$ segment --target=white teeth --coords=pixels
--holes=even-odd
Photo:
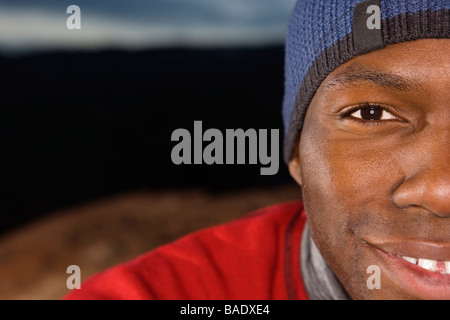
[[[419,259],[414,258],[405,256],[402,256],[398,255],[398,257],[403,259],[411,263],[419,266],[427,270],[435,272],[437,271],[438,263],[436,260],[424,259],[419,258]],[[450,261],[444,261],[445,269],[446,270],[439,273],[444,274],[450,274]],[[438,262],[441,263],[443,262]]]
[[[427,270],[435,272],[437,267],[437,262],[436,260],[420,259],[418,261],[418,266],[419,266]]]
[[[445,263],[445,267],[446,271],[445,274],[450,274],[450,261],[446,261]]]
[[[417,259],[409,257],[404,256],[400,257],[407,261],[413,264],[417,264]]]

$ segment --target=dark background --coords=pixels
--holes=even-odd
[[[0,102],[1,190],[0,209],[2,213],[1,234],[52,211],[103,197],[139,189],[151,190],[201,188],[213,192],[259,186],[276,186],[291,182],[281,156],[283,131],[281,116],[284,50],[282,45],[247,49],[177,49],[138,51],[58,52],[19,56],[0,56]],[[185,128],[192,132],[194,120],[203,120],[203,128],[233,129],[242,128],[280,129],[280,170],[275,176],[260,176],[260,165],[174,165],[170,159],[171,150],[176,143],[171,141],[171,133],[178,128]]]

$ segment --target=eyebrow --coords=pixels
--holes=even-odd
[[[374,69],[369,69],[356,65],[347,68],[343,71],[335,75],[323,83],[323,88],[326,90],[332,90],[339,86],[355,85],[360,82],[370,82],[378,86],[388,89],[402,91],[414,91],[420,89],[420,83],[414,80],[405,78],[395,74],[382,72]]]

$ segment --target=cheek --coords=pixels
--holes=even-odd
[[[322,138],[323,132],[315,132],[312,130],[308,130],[302,133],[300,144],[300,151],[299,155],[302,172],[302,196],[312,235],[322,254],[324,250],[334,252],[344,245],[344,239],[342,235],[348,232],[343,229],[347,224],[349,212],[346,202],[348,197],[346,197],[353,184],[348,180],[349,176],[349,166],[347,161],[336,161],[335,152],[330,140]]]
[[[347,198],[342,194],[347,194],[349,185],[339,177],[342,172],[347,170],[339,164],[333,163],[333,153],[326,141],[309,139],[307,134],[302,133],[299,154],[302,171],[302,196],[312,237],[319,250],[340,281],[349,292],[348,285],[353,282],[361,283],[363,274],[358,274],[352,266],[358,257],[353,255],[357,251],[354,247],[353,240],[348,230],[349,212],[344,203]]]
[[[324,130],[314,137],[322,136],[320,139],[310,139],[306,136],[301,142],[300,151],[300,162],[302,170],[302,176],[304,196],[309,199],[311,204],[321,206],[333,204],[336,210],[340,211],[341,217],[344,210],[350,212],[359,210],[350,210],[353,208],[358,209],[366,203],[385,205],[390,198],[393,192],[404,176],[401,170],[401,166],[398,162],[399,158],[395,156],[395,148],[389,145],[380,145],[335,139]]]
[[[353,232],[363,227],[358,224],[358,216],[367,203],[374,211],[383,210],[395,185],[396,180],[393,159],[388,160],[385,156],[393,153],[389,146],[377,146],[357,143],[340,139],[322,127],[317,130],[313,128],[302,132],[299,157],[302,170],[302,190],[305,209],[313,239],[324,257],[338,278],[353,296],[363,296],[373,293],[367,291],[366,283],[367,275],[367,267],[373,263],[368,257],[365,245]]]

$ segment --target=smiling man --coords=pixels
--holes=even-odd
[[[446,0],[420,0],[415,1],[383,0],[356,1],[352,0],[304,0],[297,3],[290,22],[286,45],[286,77],[283,113],[285,124],[285,160],[292,176],[301,187],[303,202],[287,203],[266,208],[231,223],[200,231],[91,278],[78,290],[72,291],[67,298],[78,299],[336,299],[450,299],[450,2]],[[379,279],[376,286],[369,286],[372,269]]]
[[[356,298],[450,298],[450,87],[450,40],[427,39],[398,44],[354,58],[333,71],[321,85],[308,108],[297,149],[289,164],[291,174],[302,187],[305,209],[312,238],[327,262],[350,296]],[[371,264],[381,267],[382,290],[369,290],[365,287],[366,271]]]
[[[325,3],[323,11],[318,12],[319,1],[300,1],[296,11],[299,16],[291,25],[287,48],[287,86],[284,109],[287,126],[285,155],[291,174],[302,188],[303,200],[308,223],[303,236],[304,253],[311,254],[302,260],[304,280],[311,298],[401,298],[450,299],[450,42],[449,1],[365,1],[357,5],[354,10],[352,34],[344,36],[319,53],[309,53],[316,48],[307,45],[298,46],[309,39],[298,26],[311,20],[310,12],[329,25],[328,35],[315,26],[308,27],[310,32],[320,35],[313,43],[325,44],[337,31],[332,29],[346,26],[345,16],[350,10],[349,1],[339,2],[338,11],[345,12],[340,21],[330,21]],[[381,271],[381,290],[368,290],[366,283],[368,266],[377,265]],[[364,30],[364,24],[356,20],[368,21],[376,12],[373,6],[381,6],[382,22],[379,29]],[[318,57],[306,71],[304,61],[314,54]],[[362,32],[367,38],[359,53],[355,42],[362,38]],[[317,270],[328,270],[317,277]],[[303,80],[295,78],[304,73]],[[360,8],[364,14],[357,15]]]

